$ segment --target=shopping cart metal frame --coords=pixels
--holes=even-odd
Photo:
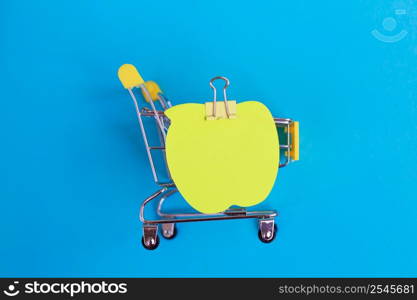
[[[159,187],[159,189],[143,201],[140,207],[139,218],[143,225],[142,243],[145,248],[149,250],[153,250],[157,248],[160,242],[158,231],[160,224],[162,236],[167,239],[173,239],[176,235],[176,223],[211,221],[245,219],[258,219],[258,236],[261,241],[265,243],[269,243],[273,241],[276,235],[277,229],[275,222],[275,217],[279,215],[276,210],[261,210],[251,211],[245,208],[234,207],[222,212],[213,214],[193,213],[183,213],[179,212],[171,213],[164,212],[163,208],[165,201],[179,191],[170,177],[168,167],[165,160],[166,172],[169,180],[165,182],[161,181],[155,166],[153,151],[162,151],[165,158],[165,140],[170,121],[165,115],[164,111],[173,105],[171,103],[154,82],[150,81],[144,82],[143,79],[141,83],[135,86],[126,88],[132,98],[135,108],[140,129],[142,134],[154,181]],[[283,168],[293,161],[298,159],[298,123],[289,118],[274,118],[275,123],[277,130],[283,129],[285,136],[285,143],[280,145],[280,149],[284,151],[284,161],[280,163],[279,168]],[[160,143],[154,147],[149,144],[148,132],[143,118],[153,118],[156,125]],[[158,219],[147,219],[145,216],[145,209],[147,205],[154,201],[158,201],[156,212],[159,217]],[[228,86],[228,82],[227,78],[221,77],[215,77],[209,82],[216,95],[216,90],[211,82],[219,78],[227,80],[223,90],[225,101],[227,101],[226,94],[226,89]],[[135,93],[136,90],[140,90],[145,101],[148,105],[140,106]],[[297,148],[297,158],[290,154]],[[159,109],[155,106],[155,102],[159,103]]]

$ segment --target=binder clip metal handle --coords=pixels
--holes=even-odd
[[[215,120],[219,118],[226,118],[230,119],[236,117],[236,101],[227,101],[227,95],[226,90],[230,84],[230,81],[225,77],[221,76],[217,76],[212,78],[209,83],[211,88],[213,89],[213,102],[206,103],[206,120]],[[219,80],[219,79],[224,80],[225,84],[223,88],[224,108],[218,105],[217,100],[217,90],[214,85],[214,81]],[[211,109],[211,114],[209,113]]]

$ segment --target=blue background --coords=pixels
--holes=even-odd
[[[1,140],[0,205],[0,276],[417,276],[417,92],[417,6],[408,1],[227,1],[133,1],[0,1],[0,8],[0,136]],[[279,235],[274,243],[266,245],[258,241],[256,223],[251,220],[188,224],[180,224],[177,238],[171,241],[162,240],[157,251],[145,251],[140,244],[141,226],[137,218],[140,202],[155,190],[131,100],[115,75],[122,63],[134,63],[146,78],[157,81],[174,104],[196,101],[202,103],[212,96],[207,80],[216,75],[225,75],[231,79],[230,97],[239,100],[261,100],[277,116],[298,119],[301,125],[301,160],[281,170],[274,190],[261,207],[279,209]],[[404,28],[409,34],[398,43],[384,43],[371,36],[373,28],[391,36]],[[383,31],[382,20],[393,16],[399,24],[392,32]],[[407,9],[407,15],[396,15],[394,9]]]

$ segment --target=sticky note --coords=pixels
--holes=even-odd
[[[279,140],[274,120],[268,108],[259,102],[249,101],[236,104],[235,118],[224,118],[213,120],[206,120],[206,105],[191,103],[174,106],[164,112],[171,122],[166,139],[166,154],[168,167],[173,180],[183,198],[196,210],[203,213],[215,213],[223,211],[233,205],[244,207],[255,205],[266,199],[274,184],[278,172],[279,156]]]

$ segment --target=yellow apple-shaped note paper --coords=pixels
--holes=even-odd
[[[265,200],[273,186],[278,172],[279,156],[279,144],[277,131],[272,115],[266,106],[259,102],[251,101],[235,104],[235,118],[207,119],[206,105],[193,103],[178,105],[166,110],[165,114],[171,121],[166,140],[166,152],[168,167],[174,183],[185,200],[196,210],[203,213],[215,213],[223,211],[234,205],[245,207],[255,205]],[[224,111],[225,102],[217,102],[217,107],[223,105]]]

